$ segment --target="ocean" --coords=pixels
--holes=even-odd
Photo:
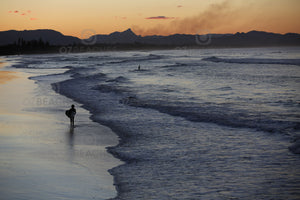
[[[141,51],[111,51],[86,53],[7,56],[8,60],[15,63],[14,67],[21,71],[30,73],[41,89],[49,85],[58,93],[72,99],[81,104],[92,113],[93,120],[112,129],[120,138],[119,145],[106,149],[115,156],[126,163],[108,171],[113,175],[118,195],[115,199],[267,199],[299,199],[300,195],[300,78],[300,48],[295,47],[273,48],[194,49],[178,48],[173,50]],[[53,105],[63,103],[58,100],[46,102]],[[34,99],[30,101],[44,101]]]

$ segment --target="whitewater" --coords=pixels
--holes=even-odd
[[[209,49],[182,49],[151,51],[118,51],[85,53],[7,56],[18,70],[33,74],[31,79],[35,80],[41,88],[49,84],[58,93],[72,99],[81,104],[92,113],[93,120],[112,129],[120,138],[119,145],[106,149],[115,156],[126,163],[108,171],[113,175],[118,195],[115,199],[266,199],[298,199],[300,195],[300,138],[300,48],[281,47],[277,48]]]

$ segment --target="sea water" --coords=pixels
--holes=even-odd
[[[118,51],[85,53],[14,56],[6,58],[14,61],[20,70],[32,73],[39,85],[50,84],[55,91],[79,102],[93,114],[93,120],[108,126],[120,136],[120,144],[107,150],[127,163],[109,170],[115,178],[115,184],[119,194],[117,199],[298,199],[300,195],[300,156],[300,131],[300,48],[283,48],[203,49],[181,49],[158,51]]]

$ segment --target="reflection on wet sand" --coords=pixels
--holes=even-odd
[[[5,71],[0,71],[0,84],[3,84],[15,78],[16,78],[18,77],[14,74],[16,74],[15,72]]]
[[[5,60],[0,58],[0,68],[2,68],[6,66],[7,64],[7,63],[3,61]]]
[[[70,147],[73,147],[74,145],[74,127],[70,126],[69,132],[67,133],[68,135],[68,143]]]
[[[16,74],[15,76],[16,72],[6,71],[0,71],[0,84],[3,84],[13,79],[13,78],[17,78]],[[8,64],[2,60],[4,59],[0,59],[0,69],[5,67]]]

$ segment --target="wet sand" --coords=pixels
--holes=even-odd
[[[8,200],[15,199],[106,199],[115,197],[117,193],[113,183],[113,178],[108,172],[108,170],[122,163],[106,152],[106,147],[115,145],[119,142],[117,136],[108,128],[91,121],[89,112],[82,108],[77,104],[71,100],[57,94],[52,91],[46,91],[41,95],[39,87],[33,81],[28,79],[28,74],[20,72],[4,72],[3,68],[0,77],[5,77],[5,82],[0,81],[0,194],[1,198]],[[75,120],[75,128],[70,128],[69,122],[64,113],[64,112],[71,104],[75,104],[77,109],[78,114]],[[6,79],[7,74],[12,75],[9,79]]]

